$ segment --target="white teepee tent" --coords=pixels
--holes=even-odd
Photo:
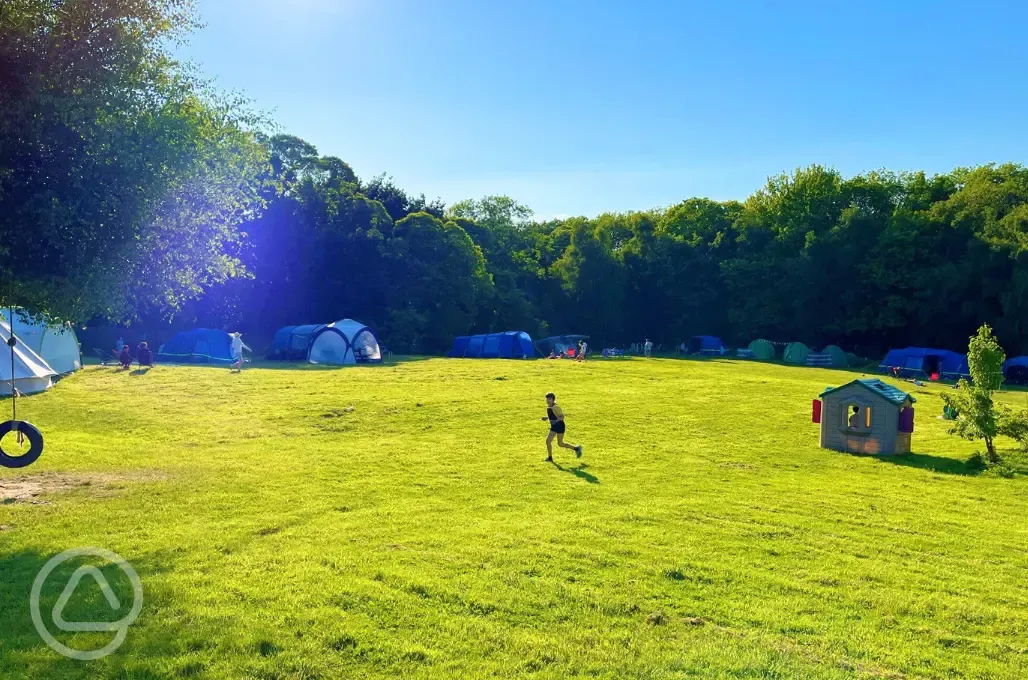
[[[14,348],[14,361],[12,374],[11,349],[7,344],[11,336],[10,326],[5,321],[0,321],[0,369],[0,395],[12,395],[12,385],[21,394],[30,394],[44,391],[52,386],[52,379],[56,374],[46,361],[24,343],[19,341]]]
[[[0,310],[0,314],[12,328],[16,337],[42,358],[57,373],[62,375],[74,372],[82,367],[80,346],[74,330],[70,324],[60,325],[47,323],[41,319],[34,320],[23,311],[15,308],[12,320],[7,318],[10,312],[6,310]]]

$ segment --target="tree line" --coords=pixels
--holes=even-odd
[[[880,356],[889,346],[924,345],[961,349],[981,322],[988,322],[1010,354],[1028,352],[1022,320],[1028,316],[1028,169],[1018,164],[988,165],[937,174],[877,171],[848,178],[817,164],[771,178],[745,201],[690,200],[645,211],[539,221],[529,209],[502,195],[448,205],[407,193],[386,176],[360,179],[343,159],[320,155],[314,145],[293,136],[278,133],[244,101],[221,95],[172,58],[167,49],[196,25],[190,0],[110,0],[102,5],[86,0],[8,0],[0,4],[0,276],[0,298],[65,319],[195,323],[268,335],[280,325],[330,321],[347,315],[372,325],[394,352],[445,352],[455,335],[516,329],[533,334],[586,333],[594,345],[623,345],[646,337],[670,345],[695,334],[719,335],[732,345],[760,337],[818,346],[833,343],[867,356]]]

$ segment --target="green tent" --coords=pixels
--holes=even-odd
[[[786,363],[805,365],[807,358],[810,353],[810,349],[802,343],[794,342],[788,345],[785,349],[783,357]]]
[[[753,340],[747,348],[753,353],[754,358],[761,360],[771,360],[775,358],[776,352],[774,345],[770,341],[763,339]]]
[[[827,354],[831,356],[831,367],[846,367],[848,363],[846,352],[836,345],[827,345],[822,351],[823,354]]]

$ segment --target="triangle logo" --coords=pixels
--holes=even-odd
[[[63,614],[65,607],[71,598],[82,579],[88,575],[96,582],[112,610],[120,609],[121,604],[103,573],[94,566],[82,566],[75,571],[69,580],[53,609],[53,620],[56,627],[63,631],[70,632],[110,632],[118,630],[122,626],[121,622],[69,622],[64,619]]]

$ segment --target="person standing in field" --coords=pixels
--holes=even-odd
[[[555,394],[551,392],[545,396],[547,407],[547,416],[541,420],[549,420],[550,424],[550,430],[547,436],[546,441],[548,456],[544,462],[553,462],[552,451],[552,442],[555,437],[559,447],[573,450],[579,459],[582,455],[582,445],[572,445],[564,442],[566,427],[562,410],[556,403]]]
[[[650,358],[652,352],[653,346],[652,342],[648,339],[646,339],[644,345],[644,354],[646,358]]]
[[[252,351],[242,340],[240,332],[230,333],[231,341],[231,355],[233,362],[236,371],[241,372],[243,365],[243,350]]]

